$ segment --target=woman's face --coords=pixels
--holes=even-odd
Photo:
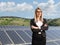
[[[37,9],[36,14],[37,18],[38,17],[42,16],[42,11],[39,9]]]

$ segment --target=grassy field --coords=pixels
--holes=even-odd
[[[19,18],[0,18],[0,25],[15,25],[24,26],[28,26],[30,21],[29,19]]]
[[[60,18],[56,18],[58,19],[48,20],[48,24],[51,26],[60,26]]]
[[[18,17],[20,18],[14,17],[3,17],[1,18],[0,16],[0,25],[14,25],[25,26],[29,26],[30,24],[30,19],[22,18]],[[48,25],[53,26],[60,26],[60,18],[56,19],[48,19],[47,21]]]

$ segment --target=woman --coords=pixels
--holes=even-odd
[[[35,11],[35,16],[32,20],[31,18],[30,25],[31,29],[33,33],[32,34],[32,45],[46,45],[46,34],[45,30],[48,30],[48,25],[46,19],[43,19],[42,12],[40,8],[37,8]]]

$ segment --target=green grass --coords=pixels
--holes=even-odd
[[[18,18],[16,17],[12,18],[14,17],[7,18],[9,17],[2,17],[4,18],[0,18],[0,25],[12,25],[25,26],[29,26],[30,24],[30,19],[22,18]],[[53,26],[60,26],[60,18],[56,19],[50,19],[46,22],[48,22],[48,25]]]
[[[20,18],[0,18],[0,25],[17,25],[24,26],[28,26],[30,21],[31,20]]]
[[[54,19],[49,21],[48,24],[51,26],[60,26],[60,18],[56,19]]]

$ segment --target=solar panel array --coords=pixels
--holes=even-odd
[[[31,45],[32,35],[32,33],[29,27],[17,26],[0,26],[0,45]],[[60,43],[60,30],[51,30],[51,27],[50,29],[46,31],[46,36],[47,34],[46,40],[47,38],[47,44],[45,45],[59,45]],[[55,29],[55,28],[54,27],[54,29]]]

